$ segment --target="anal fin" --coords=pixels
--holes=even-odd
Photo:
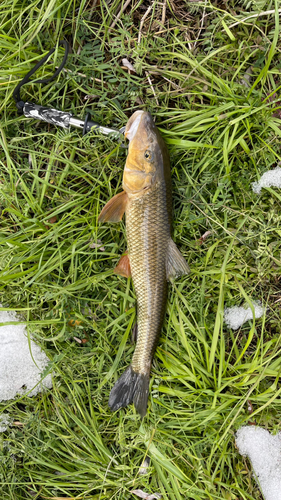
[[[138,323],[135,323],[132,329],[131,338],[131,344],[133,344],[137,342],[138,330]]]
[[[170,239],[168,244],[167,261],[166,266],[167,280],[172,280],[178,277],[189,273],[190,269],[185,259],[181,253],[172,239]]]
[[[128,200],[128,196],[126,192],[122,191],[109,200],[102,210],[98,218],[98,222],[117,222],[121,221],[125,211]]]

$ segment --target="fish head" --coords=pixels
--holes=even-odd
[[[149,189],[154,183],[161,180],[165,177],[167,168],[169,170],[169,155],[165,144],[149,112],[139,110],[132,115],[127,124],[125,130],[125,136],[129,141],[129,149],[123,176],[123,189],[130,195],[138,195]]]

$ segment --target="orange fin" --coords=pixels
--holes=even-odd
[[[117,265],[114,269],[114,272],[117,274],[127,278],[131,277],[131,272],[129,256],[126,254],[123,256],[122,256]]]
[[[119,222],[122,218],[126,209],[126,206],[128,201],[128,197],[126,191],[122,191],[109,200],[102,210],[98,218],[98,222]]]

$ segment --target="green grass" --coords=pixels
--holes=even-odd
[[[160,492],[166,500],[261,500],[262,496],[252,476],[251,464],[235,449],[235,432],[241,425],[254,422],[276,433],[280,429],[281,403],[279,379],[281,371],[280,311],[281,223],[281,193],[277,188],[263,189],[260,197],[252,192],[251,183],[280,162],[280,78],[279,15],[258,13],[281,8],[280,1],[201,2],[167,1],[163,27],[162,3],[155,2],[143,25],[138,45],[140,22],[151,2],[133,0],[111,30],[120,2],[3,0],[1,5],[0,62],[0,193],[1,215],[0,248],[0,303],[19,312],[28,324],[28,330],[50,356],[54,389],[38,396],[0,403],[0,410],[9,413],[14,423],[0,438],[0,487],[2,499],[132,499],[131,489]],[[97,216],[107,200],[120,191],[126,150],[110,138],[61,129],[17,116],[12,91],[26,72],[63,37],[70,41],[71,51],[65,72],[49,85],[27,84],[22,90],[22,99],[71,112],[81,118],[89,111],[95,121],[119,129],[137,108],[150,110],[168,145],[171,157],[174,207],[174,239],[190,264],[191,274],[171,284],[165,321],[153,364],[147,417],[142,422],[132,406],[113,414],[107,408],[110,388],[130,362],[134,348],[129,340],[136,313],[132,282],[112,274],[112,269],[126,247],[125,224],[97,226]],[[260,298],[267,307],[266,318],[247,323],[236,332],[227,329],[223,322],[224,305],[238,305]],[[64,51],[60,48],[36,77],[49,76],[60,63]],[[130,75],[121,65],[121,58],[128,57],[138,72]],[[137,475],[145,456],[152,458],[146,476]],[[101,239],[104,249],[89,247]],[[201,244],[200,239],[207,230],[212,234]],[[249,414],[247,401],[252,401],[253,413]],[[240,82],[250,74],[249,86]],[[82,322],[70,327],[70,318]],[[80,344],[74,337],[88,341]]]

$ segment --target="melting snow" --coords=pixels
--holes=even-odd
[[[4,414],[0,415],[0,431],[1,433],[6,431],[8,427],[11,423],[11,420],[9,415],[7,414]]]
[[[47,365],[49,361],[47,357],[35,343],[31,340],[31,351],[36,364],[34,362],[31,356],[29,348],[27,334],[25,325],[21,324],[9,325],[0,326],[0,401],[13,399],[18,395],[22,395],[31,390],[29,396],[33,396],[42,390],[42,383],[38,384],[41,378],[41,374]],[[8,311],[0,311],[0,323],[12,322],[20,322],[15,313]],[[53,387],[50,373],[43,381],[43,386],[49,388]],[[34,388],[37,383],[38,385]]]
[[[235,306],[233,307],[225,308],[224,315],[224,320],[227,326],[233,330],[237,330],[241,326],[247,321],[253,319],[253,315],[252,311],[250,307],[247,308]],[[265,308],[258,303],[253,303],[255,314],[255,319],[261,318],[265,312]]]
[[[252,183],[252,188],[255,193],[260,194],[262,188],[265,187],[270,187],[272,186],[281,188],[281,168],[279,167],[274,168],[276,169],[270,170],[264,173],[258,182],[256,182]]]
[[[145,457],[145,459],[144,459],[138,472],[139,475],[143,475],[147,474],[150,463],[150,457]]]
[[[158,493],[151,494],[147,493],[142,490],[138,489],[139,490],[131,490],[131,494],[132,493],[142,499],[147,500],[161,499],[162,497],[162,495]]]
[[[281,432],[273,436],[265,429],[255,426],[244,426],[237,431],[236,440],[236,444],[242,456],[248,456],[251,461],[254,471],[254,475],[260,486],[265,499],[266,500],[281,500]]]

